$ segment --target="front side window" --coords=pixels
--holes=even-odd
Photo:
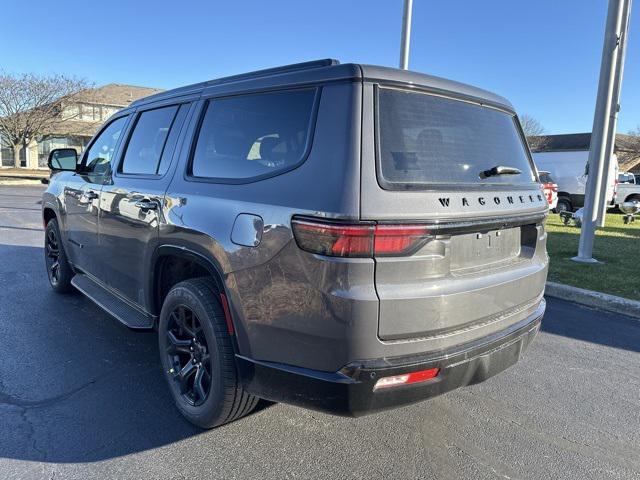
[[[468,184],[475,185],[529,185],[535,182],[535,176],[523,141],[517,129],[514,116],[506,112],[472,103],[416,92],[381,87],[378,92],[379,178],[384,188],[396,190],[411,189],[426,189],[432,186]],[[511,167],[511,174],[487,175],[483,173],[499,166]]]
[[[125,127],[127,117],[125,116],[117,119],[110,123],[98,136],[87,151],[84,158],[83,165],[83,171],[86,173],[101,174],[105,174],[109,171],[110,163],[115,152],[115,149]]]
[[[293,168],[303,161],[308,147],[316,100],[316,89],[303,89],[216,99],[209,101],[201,125],[192,160],[190,173],[194,176],[224,180],[243,180],[272,175]]]
[[[178,107],[174,105],[142,112],[139,116],[128,143],[119,171],[126,174],[156,174],[167,140],[169,131],[174,120]]]

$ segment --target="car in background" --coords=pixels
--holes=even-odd
[[[616,186],[614,195],[613,204],[618,206],[622,203],[632,201],[640,202],[640,178],[632,173],[627,172],[623,172],[618,174]]]
[[[558,186],[553,179],[550,174],[550,172],[544,171],[539,171],[539,177],[540,181],[543,185],[544,194],[547,201],[549,205],[549,209],[555,211],[558,203]]]
[[[558,186],[558,203],[555,211],[567,211],[572,212],[584,206],[585,192],[588,176],[588,162],[589,150],[575,151],[555,151],[533,152],[533,159],[539,171],[548,171]],[[606,196],[608,206],[614,206],[614,193],[619,166],[615,153],[610,160]]]

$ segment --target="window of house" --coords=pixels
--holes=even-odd
[[[108,119],[111,116],[116,113],[120,110],[120,108],[111,106],[101,106],[101,119],[104,120]]]
[[[0,160],[1,166],[6,167],[13,167],[14,165],[13,149],[11,145],[7,139],[4,135],[0,134]]]
[[[43,136],[38,142],[38,166],[42,168],[48,167],[47,166],[48,157],[51,150],[58,148],[74,148],[78,153],[82,152],[87,142],[86,138],[75,136],[60,137],[50,136]]]
[[[126,174],[157,174],[161,158],[166,145],[170,129],[179,107],[174,105],[142,112],[139,116],[128,143],[119,171]]]
[[[293,90],[216,99],[209,101],[203,118],[191,164],[191,174],[196,177],[233,180],[251,179],[256,177],[269,176],[296,166],[303,160],[308,146],[316,96],[316,89]]]
[[[61,116],[64,120],[71,119],[76,119],[79,117],[80,113],[80,106],[78,105],[67,105],[63,108]]]

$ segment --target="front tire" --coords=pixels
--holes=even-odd
[[[44,246],[45,260],[49,282],[53,290],[58,293],[69,293],[74,290],[71,283],[74,273],[67,259],[64,249],[57,221],[55,218],[49,221],[45,228],[45,244]]]
[[[212,280],[208,278],[199,278],[180,282],[169,291],[163,303],[158,327],[160,356],[164,373],[177,408],[188,421],[202,428],[213,428],[235,420],[251,412],[258,402],[258,398],[245,392],[240,384],[236,368],[232,339],[228,331],[219,295]]]

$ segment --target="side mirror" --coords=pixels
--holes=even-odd
[[[76,171],[78,158],[78,155],[76,150],[72,148],[60,148],[58,149],[54,149],[49,153],[48,162],[48,167],[53,171]]]

